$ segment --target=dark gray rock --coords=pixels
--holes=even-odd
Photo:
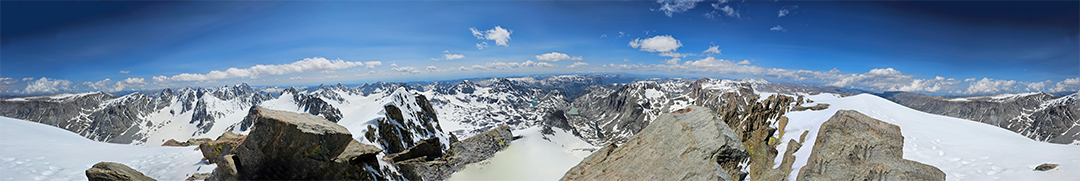
[[[1054,170],[1060,165],[1058,164],[1045,163],[1038,166],[1033,170],[1038,171],[1049,171]]]
[[[652,123],[621,146],[610,145],[595,152],[567,172],[561,180],[620,180],[624,179],[639,180],[734,180],[718,163],[727,160],[738,160],[748,155],[738,136],[708,108],[697,106],[690,106],[685,110],[678,113],[663,114]]]
[[[120,163],[108,162],[100,162],[95,164],[89,169],[85,171],[88,180],[93,181],[157,181],[154,179],[146,176],[142,173]]]
[[[903,138],[899,127],[879,120],[874,119],[852,110],[840,110],[827,121],[822,124],[811,153],[805,166],[799,171],[798,180],[827,180],[831,181],[838,180],[945,180],[945,173],[935,167],[902,158]]]
[[[344,151],[352,139],[351,134],[346,128],[322,118],[307,114],[301,114],[258,107],[247,116],[254,116],[256,122],[251,132],[233,151],[239,161],[238,174],[241,179],[249,180],[256,179],[285,180],[312,179],[326,179],[335,178],[326,174],[331,173],[332,166],[324,163],[330,162]]]
[[[464,169],[466,165],[482,161],[494,156],[494,154],[510,146],[513,136],[510,131],[510,127],[504,125],[452,144],[450,149],[440,157],[436,158],[431,156],[436,153],[434,147],[439,144],[421,144],[399,155],[389,156],[395,162],[404,177],[411,180],[443,180],[448,179],[451,174]],[[410,154],[410,152],[420,152],[417,154]]]

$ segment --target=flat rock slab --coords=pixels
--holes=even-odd
[[[726,160],[743,158],[748,155],[738,136],[708,108],[697,106],[692,106],[674,113],[663,114],[621,146],[610,145],[595,152],[567,172],[561,180],[732,180],[731,176],[718,163]]]
[[[935,167],[902,158],[903,138],[900,127],[872,118],[852,110],[840,110],[825,122],[821,126],[810,156],[807,163],[800,171],[797,180],[815,181],[820,180],[826,181],[845,180],[945,180],[945,173]]]

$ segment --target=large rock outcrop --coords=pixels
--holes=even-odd
[[[109,162],[100,162],[95,164],[89,169],[85,171],[88,180],[93,181],[157,181],[154,179],[146,176],[142,173],[127,166],[119,163]]]
[[[902,158],[903,138],[899,127],[867,116],[852,110],[840,110],[821,126],[810,156],[806,165],[802,167],[797,178],[799,180],[827,180],[831,181],[838,180],[945,180],[945,173],[935,167]]]
[[[214,155],[223,155],[214,162],[218,165],[210,179],[218,180],[380,180],[386,178],[389,173],[379,166],[376,155],[383,150],[371,145],[365,145],[352,139],[352,134],[345,128],[321,117],[305,114],[273,110],[256,106],[247,116],[255,122],[249,135],[240,138],[236,147],[230,150],[223,150]],[[216,141],[202,144],[201,146],[209,146]],[[214,149],[204,148],[204,153]],[[222,138],[234,137],[230,135],[223,135]],[[232,141],[227,139],[217,141]]]
[[[740,141],[739,136],[712,112],[708,108],[697,106],[691,106],[673,113],[660,115],[657,119],[632,137],[620,147],[610,145],[595,152],[567,172],[561,180],[733,180],[729,173],[721,167],[720,162],[745,158],[748,154]]]
[[[388,156],[398,167],[401,172],[402,176],[411,180],[444,180],[449,178],[452,173],[462,170],[466,165],[482,161],[487,159],[493,157],[495,153],[509,147],[513,137],[509,126],[504,125],[452,144],[450,149],[444,153],[439,152],[440,148],[435,139],[426,140],[404,152]]]

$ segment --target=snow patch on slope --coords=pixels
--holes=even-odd
[[[831,104],[828,109],[817,111],[802,111],[790,112],[785,115],[791,119],[785,129],[786,135],[780,140],[797,139],[802,131],[809,131],[803,147],[795,153],[796,160],[788,179],[795,180],[799,169],[806,164],[821,124],[826,121],[838,110],[855,110],[868,116],[899,126],[904,137],[903,158],[934,166],[945,172],[948,180],[1066,180],[1080,178],[1080,153],[1080,147],[1072,145],[1063,145],[1033,141],[1021,135],[1002,128],[973,121],[931,114],[914,110],[873,95],[863,94],[842,98],[829,94],[821,94],[807,97],[815,102]],[[1055,163],[1060,165],[1056,171],[1042,172],[1032,170],[1041,163]]]
[[[152,147],[133,145],[105,143],[93,141],[66,130],[43,124],[0,116],[0,179],[5,180],[86,180],[84,171],[96,163],[104,161],[121,163],[141,172],[150,177],[160,180],[183,180],[195,172],[207,173],[212,171],[216,166],[200,163],[202,156],[199,151],[194,151],[192,147]]]
[[[513,135],[523,136],[523,138],[513,141],[509,147],[497,153],[490,159],[477,163],[470,164],[463,170],[453,174],[448,180],[516,180],[520,181],[533,180],[559,180],[567,171],[593,152],[597,148],[561,128],[551,128],[555,131],[555,135],[545,135],[540,133],[541,127],[531,127],[526,129],[512,131]]]

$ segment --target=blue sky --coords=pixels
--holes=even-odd
[[[792,82],[885,91],[908,91],[935,94],[985,94],[1040,91],[1049,92],[1076,91],[1080,88],[1080,9],[1080,2],[898,2],[679,1],[579,2],[545,1],[459,1],[443,2],[421,1],[231,2],[2,2],[0,49],[0,94],[42,94],[98,90],[108,92],[190,86],[217,86],[244,82],[254,85],[306,85],[384,81],[423,81],[495,76],[577,73],[620,73],[725,78],[760,78],[777,82]]]

